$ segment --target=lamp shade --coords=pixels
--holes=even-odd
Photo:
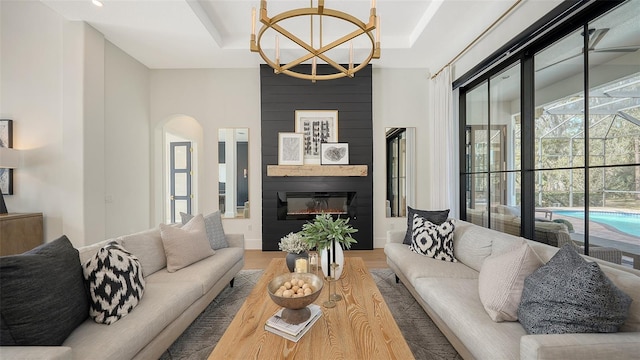
[[[0,168],[15,168],[19,167],[20,163],[19,151],[15,149],[10,148],[0,147]]]

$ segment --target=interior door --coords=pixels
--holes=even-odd
[[[172,222],[177,222],[181,219],[178,218],[180,212],[191,214],[193,196],[192,191],[192,149],[191,142],[170,142],[170,190],[171,218]]]

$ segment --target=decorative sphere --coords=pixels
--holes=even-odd
[[[267,291],[272,300],[278,305],[284,308],[293,310],[302,309],[314,302],[320,294],[324,283],[322,278],[312,273],[286,273],[277,276],[268,284]],[[294,287],[292,285],[293,279],[297,285],[301,279],[304,284],[308,284],[313,291],[305,293],[303,289],[301,296],[295,297],[285,297],[282,291],[282,296],[278,296],[280,287],[287,283],[290,285],[285,291],[289,291]]]

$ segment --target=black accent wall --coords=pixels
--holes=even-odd
[[[372,73],[370,65],[358,72],[354,78],[344,78],[313,83],[281,74],[274,74],[273,69],[267,65],[261,65],[261,99],[262,179],[262,250],[278,250],[279,239],[288,233],[299,231],[306,220],[277,220],[277,191],[334,191],[357,192],[357,217],[349,221],[359,231],[353,236],[359,243],[352,245],[352,249],[373,249],[373,140],[372,117]],[[368,165],[368,173],[367,177],[267,177],[267,165],[278,165],[278,132],[295,132],[295,110],[338,110],[338,141],[349,143],[349,163],[353,165]],[[332,68],[327,65],[318,65],[317,74],[329,73]]]

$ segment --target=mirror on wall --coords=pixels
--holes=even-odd
[[[415,189],[415,128],[409,128],[391,127],[386,129],[385,133],[386,137],[386,179],[387,181],[385,210],[387,217],[406,217],[407,209],[407,205],[414,207]]]
[[[248,188],[249,130],[248,128],[220,128],[218,131],[218,150],[219,158],[218,163],[219,185],[219,208],[223,218],[249,218],[249,197]]]

